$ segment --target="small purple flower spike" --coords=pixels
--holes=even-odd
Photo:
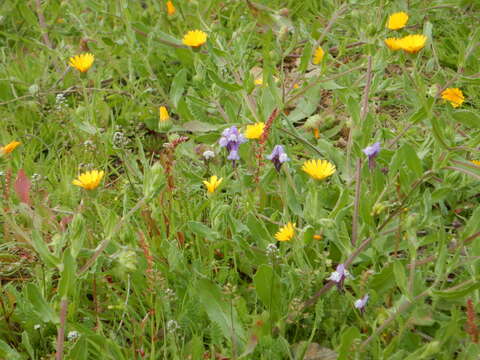
[[[366,295],[359,299],[355,301],[354,305],[362,314],[365,310],[365,308],[369,298],[369,296],[367,293]]]
[[[332,281],[336,283],[339,290],[339,291],[343,291],[343,284],[345,279],[350,275],[348,271],[345,268],[344,264],[339,264],[336,269],[336,271],[332,272],[328,280]]]
[[[368,146],[362,150],[363,153],[368,156],[368,160],[369,168],[372,169],[374,168],[376,164],[375,159],[379,153],[381,149],[380,142],[377,142],[370,146]]]
[[[272,161],[278,173],[279,170],[280,171],[282,164],[290,160],[284,150],[283,146],[281,145],[276,145],[273,150],[271,154],[267,156],[267,159]]]
[[[234,161],[241,159],[238,154],[238,150],[240,145],[248,141],[238,130],[235,125],[231,127],[226,129],[222,132],[222,136],[219,140],[219,145],[222,147],[226,147],[227,151],[229,152],[228,159]]]

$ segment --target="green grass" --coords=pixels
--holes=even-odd
[[[54,359],[101,359],[477,359],[480,303],[480,168],[469,160],[480,160],[480,54],[479,7],[475,0],[423,1],[269,0],[262,4],[231,0],[175,1],[176,15],[167,16],[164,1],[58,1],[24,1],[4,0],[0,4],[0,145],[21,140],[21,146],[0,159],[0,283],[0,359]],[[240,159],[234,166],[218,143],[223,130],[235,124],[243,133],[246,125],[271,118],[275,118],[264,146],[253,139],[240,146]],[[429,37],[425,48],[415,55],[387,49],[383,39],[419,33]],[[317,182],[301,170],[305,159],[326,159],[337,166],[335,175]],[[72,180],[89,169],[105,170],[105,178],[96,190],[88,191],[72,185]],[[85,75],[68,66],[69,58],[87,50],[96,56],[94,65]],[[183,34],[195,28],[208,32],[208,41],[196,51],[181,45]],[[291,160],[277,173],[270,161],[262,159],[281,143]],[[389,14],[404,10],[411,16],[406,28],[394,32],[384,27]],[[448,86],[462,89],[466,101],[455,109],[437,93]],[[339,263],[347,263],[350,274],[342,291],[327,280]],[[378,141],[383,147],[372,170],[361,149]],[[296,225],[294,239],[278,243],[273,235],[289,221]],[[168,131],[159,128],[158,107],[167,106],[173,124]],[[211,195],[201,183],[213,174],[223,178],[222,185]],[[320,65],[312,65],[312,55],[319,41],[326,54]],[[363,314],[353,303],[366,294],[371,296]],[[207,162],[201,157],[204,150],[214,150],[215,157]],[[45,18],[45,28],[38,19],[39,11]]]

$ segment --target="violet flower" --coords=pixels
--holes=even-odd
[[[282,145],[276,145],[273,150],[271,154],[267,156],[267,159],[272,161],[277,171],[280,171],[282,164],[290,160],[287,155],[284,151],[284,149]]]
[[[374,168],[376,164],[375,159],[379,153],[381,149],[380,142],[377,142],[370,146],[368,146],[362,150],[363,153],[368,156],[368,164],[370,169]]]
[[[365,308],[369,298],[369,296],[367,293],[366,295],[359,299],[355,301],[354,305],[362,314],[365,310]]]
[[[346,277],[350,276],[349,272],[346,270],[344,264],[339,264],[336,269],[336,271],[332,272],[328,280],[332,281],[336,283],[339,291],[343,291],[343,284]]]
[[[244,136],[244,135],[239,132],[236,126],[231,127],[226,129],[222,132],[222,136],[219,141],[219,145],[226,148],[229,153],[227,159],[234,161],[240,159],[238,154],[238,150],[240,145],[248,141]]]

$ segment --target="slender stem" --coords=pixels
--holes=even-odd
[[[64,342],[65,330],[65,326],[68,306],[68,302],[67,298],[62,298],[60,308],[60,324],[58,329],[56,349],[56,354],[55,359],[58,360],[62,360],[63,356]]]
[[[109,236],[102,241],[97,247],[95,252],[90,259],[88,259],[81,269],[77,272],[77,276],[81,276],[92,266],[108,245],[112,239],[122,227],[127,220],[140,208],[146,203],[146,197],[141,198],[135,206],[126,214],[125,214],[115,226]]]
[[[359,204],[360,200],[361,182],[361,162],[362,164],[361,158],[357,158],[356,166],[355,183],[356,181],[355,187],[354,210],[352,222],[352,232],[351,239],[352,247],[356,245],[358,234],[358,226]]]
[[[53,49],[54,48],[51,41],[50,40],[48,34],[47,27],[45,19],[43,12],[41,8],[41,0],[35,0],[36,8],[37,15],[39,20],[39,25],[42,31],[42,35],[45,45],[51,49]]]

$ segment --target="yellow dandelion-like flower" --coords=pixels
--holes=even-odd
[[[320,133],[318,128],[313,128],[313,134],[315,138],[316,139],[320,138]]]
[[[323,236],[322,238],[322,235],[318,234],[314,234],[313,237],[314,240],[322,240]]]
[[[160,106],[159,109],[159,117],[161,122],[165,122],[169,120],[170,118],[167,108],[164,106]]]
[[[406,24],[409,18],[408,14],[404,12],[396,12],[398,13],[391,14],[388,19],[386,27],[391,30],[395,30],[402,29]]]
[[[395,38],[388,38],[384,40],[385,43],[389,49],[394,51],[402,49],[401,48],[399,41],[401,39]]]
[[[76,179],[72,181],[72,184],[83,188],[87,190],[92,190],[98,187],[98,186],[100,182],[104,176],[104,171],[93,170],[82,174]]]
[[[317,65],[318,64],[323,60],[324,56],[324,51],[320,45],[315,51],[313,60],[313,64]]]
[[[278,232],[274,236],[276,240],[281,241],[287,241],[291,240],[294,236],[295,229],[295,225],[290,222],[288,222],[285,226],[281,227]]]
[[[70,58],[69,65],[75,68],[81,72],[83,73],[88,71],[91,67],[93,65],[94,59],[95,59],[93,54],[89,53],[84,53]]]
[[[2,147],[0,147],[0,154],[4,155],[13,152],[13,150],[21,144],[22,143],[17,141],[13,141],[8,144]]]
[[[442,98],[447,101],[449,101],[454,108],[461,106],[465,99],[463,94],[461,90],[458,88],[446,88],[441,94]]]
[[[200,30],[195,30],[191,31],[188,31],[184,36],[182,40],[183,44],[187,46],[194,47],[198,47],[202,45],[206,42],[207,38],[207,34],[204,32]]]
[[[247,125],[244,135],[247,139],[258,139],[262,136],[265,126],[266,125],[262,122],[258,122],[252,125]]]
[[[166,2],[167,14],[170,16],[175,14],[176,10],[174,5],[172,1],[168,1]]]
[[[330,176],[335,173],[336,169],[334,165],[326,160],[315,160],[309,160],[304,163],[301,169],[311,177],[317,180],[322,180]]]
[[[207,189],[209,193],[213,193],[218,188],[221,183],[223,179],[224,178],[219,178],[215,175],[214,175],[210,177],[209,181],[204,180],[203,183]]]
[[[293,85],[293,89],[297,89],[301,86],[297,83],[294,83]]]
[[[479,166],[480,168],[480,160],[471,160],[471,162],[477,166]]]
[[[263,85],[263,78],[258,78],[254,80],[254,84],[259,86]]]
[[[415,34],[417,35],[409,35],[402,38],[398,40],[398,43],[401,49],[409,53],[413,54],[419,52],[425,45],[427,38],[425,35],[419,34]]]

